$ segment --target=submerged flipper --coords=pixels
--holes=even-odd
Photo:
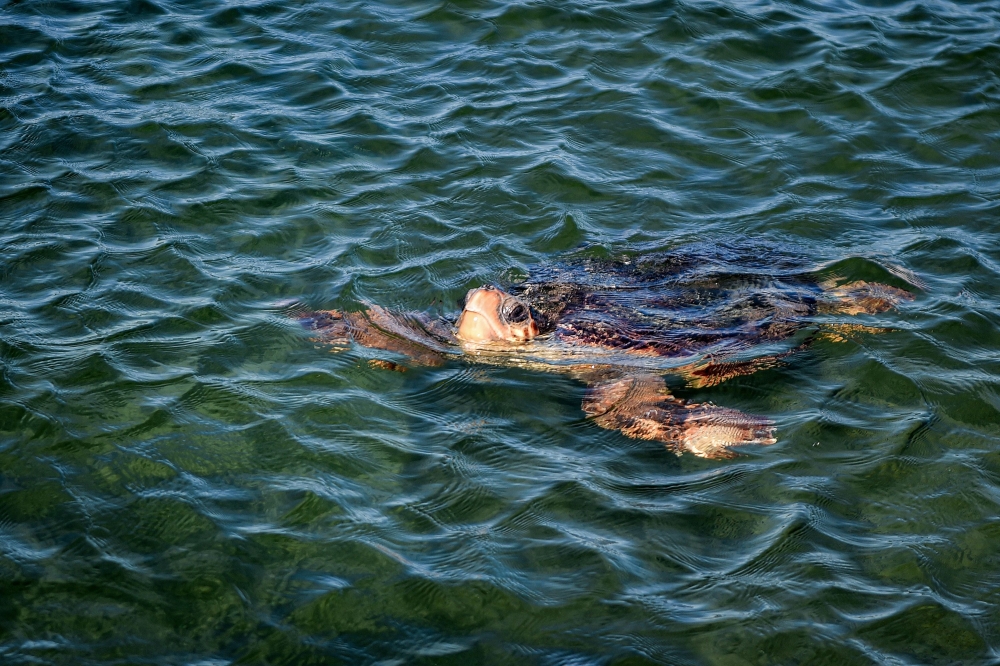
[[[743,376],[782,365],[785,358],[806,348],[819,338],[840,343],[859,333],[871,334],[888,332],[893,329],[875,327],[854,323],[824,323],[798,346],[781,353],[757,357],[744,361],[732,361],[710,358],[676,369],[692,388],[710,387],[736,377]],[[914,300],[914,295],[909,291],[877,282],[855,281],[838,285],[836,278],[820,283],[824,299],[820,301],[820,310],[832,314],[876,314],[890,310],[901,303]]]
[[[820,284],[825,296],[829,299],[825,306],[834,312],[851,315],[881,313],[893,308],[902,302],[914,300],[914,295],[909,291],[877,282],[855,281],[837,285],[837,279],[833,278]]]
[[[698,362],[682,366],[676,369],[692,388],[702,388],[715,386],[723,382],[736,377],[749,375],[760,371],[782,366],[785,358],[807,348],[819,337],[816,333],[812,333],[798,345],[780,353],[765,355],[742,361],[719,360],[710,356]]]
[[[345,312],[334,310],[305,312],[297,316],[303,326],[314,333],[313,340],[330,346],[335,351],[347,348],[353,340],[364,347],[392,352],[406,356],[416,365],[437,366],[444,364],[445,358],[449,352],[447,336],[452,335],[436,322],[423,315],[416,314],[410,315],[394,312],[380,306],[373,305],[363,312]],[[402,366],[393,362],[374,358],[369,364],[381,369],[402,370]]]
[[[704,458],[729,458],[735,455],[729,447],[751,444],[769,445],[775,443],[773,422],[766,418],[707,403],[687,403],[670,395],[662,378],[651,374],[621,376],[592,383],[582,404],[584,412],[600,427],[619,431],[631,438],[661,441],[677,454],[687,451]]]
[[[804,344],[780,354],[763,356],[744,361],[714,361],[710,359],[678,368],[679,373],[692,388],[702,388],[715,386],[735,377],[744,376],[783,365],[784,358],[803,348],[811,339]]]

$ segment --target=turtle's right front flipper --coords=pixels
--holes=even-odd
[[[314,332],[314,340],[332,347],[335,351],[346,348],[353,341],[364,347],[402,354],[418,365],[433,366],[442,365],[449,350],[447,341],[437,338],[446,334],[423,317],[394,312],[380,306],[373,305],[363,312],[345,312],[334,310],[304,312],[297,317],[304,327]],[[374,359],[373,366],[382,368],[401,369],[396,363]]]
[[[295,317],[303,327],[314,333],[313,340],[330,346],[337,350],[348,347],[353,337],[351,333],[351,321],[350,314],[335,310],[325,310],[323,311],[309,311],[298,313]]]
[[[631,438],[661,441],[678,454],[686,450],[703,458],[728,458],[734,455],[730,447],[751,444],[769,445],[775,443],[773,422],[766,418],[707,403],[687,403],[670,395],[662,377],[650,374],[634,374],[599,380],[590,385],[582,405],[584,412],[598,425],[606,429],[617,430]]]

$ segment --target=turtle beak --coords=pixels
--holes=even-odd
[[[515,335],[519,335],[525,341],[531,340],[539,334],[539,330],[535,321],[531,318],[529,318],[528,322],[522,329],[515,331]]]

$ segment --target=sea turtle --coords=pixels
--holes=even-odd
[[[457,320],[393,311],[374,304],[355,312],[333,310],[302,312],[297,315],[315,339],[339,349],[353,343],[407,357],[406,363],[433,366],[454,359],[567,373],[587,384],[582,411],[598,425],[633,438],[662,441],[677,454],[686,451],[705,458],[731,457],[730,446],[775,443],[773,421],[709,403],[690,403],[670,395],[664,376],[676,375],[698,388],[772,367],[821,336],[839,340],[854,332],[884,330],[842,322],[843,315],[883,312],[914,297],[910,291],[878,282],[845,279],[808,269],[802,260],[771,246],[748,244],[732,246],[718,244],[689,246],[670,251],[613,259],[582,259],[540,268],[528,279],[505,289],[490,284],[468,290]],[[405,371],[405,364],[383,358],[370,359],[371,366]]]

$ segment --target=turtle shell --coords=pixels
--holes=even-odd
[[[678,251],[608,259],[586,259],[547,266],[510,290],[530,305],[541,332],[566,345],[597,347],[658,356],[682,356],[717,346],[734,349],[762,342],[786,339],[802,328],[802,322],[817,312],[822,291],[813,273],[798,258],[768,246],[729,247],[715,244],[710,246],[687,246]]]

